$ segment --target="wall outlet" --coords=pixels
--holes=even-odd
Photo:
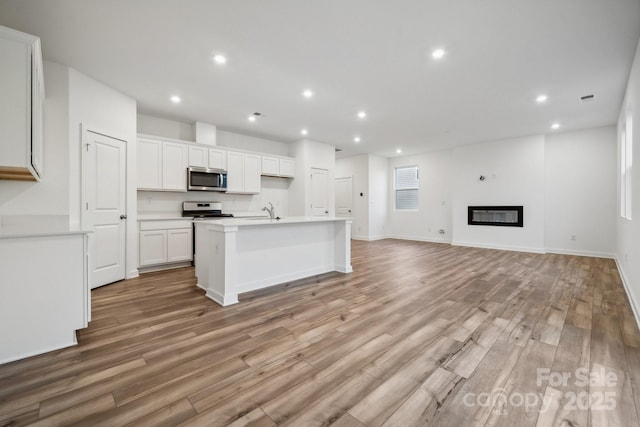
[[[571,234],[573,235],[570,236],[570,240],[572,241],[576,241],[576,235]]]
[[[428,229],[429,234],[432,230],[431,228],[428,228]]]
[[[443,235],[445,234],[445,230],[443,229],[439,229],[439,234]]]

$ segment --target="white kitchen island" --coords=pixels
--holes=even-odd
[[[238,294],[332,271],[351,273],[351,219],[332,217],[292,217],[279,220],[261,219],[229,219],[196,221],[195,267],[198,286],[204,289],[208,297],[223,306],[238,303]]]

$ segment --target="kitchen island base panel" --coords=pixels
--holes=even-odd
[[[207,297],[224,306],[238,303],[238,294],[256,290],[333,271],[349,274],[352,270],[350,260],[351,247],[350,234],[351,221],[343,218],[332,220],[313,220],[284,223],[261,223],[246,225],[246,221],[239,226],[233,225],[233,221],[224,221],[227,223],[201,221],[196,224],[196,274],[199,287],[205,289]]]

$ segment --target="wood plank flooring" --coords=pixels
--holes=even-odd
[[[196,288],[193,268],[148,274],[94,290],[90,328],[80,331],[78,346],[0,366],[0,425],[69,425],[106,426],[138,425],[237,426],[403,426],[426,425],[453,426],[637,426],[640,403],[640,335],[613,260],[523,253],[394,240],[373,242],[353,242],[353,274],[333,274],[244,295],[240,304],[222,309]]]

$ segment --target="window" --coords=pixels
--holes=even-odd
[[[632,195],[631,186],[632,188],[632,148],[633,144],[632,131],[632,119],[631,112],[628,111],[625,124],[621,132],[620,151],[620,169],[621,173],[620,186],[621,216],[627,219],[631,219]]]
[[[400,167],[395,169],[395,210],[418,210],[419,171],[417,166],[413,166],[409,167]]]

